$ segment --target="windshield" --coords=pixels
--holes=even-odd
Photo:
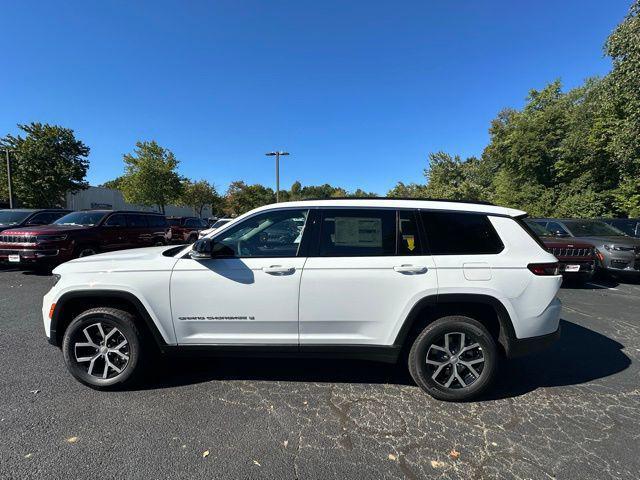
[[[0,210],[0,225],[8,225],[20,223],[24,221],[27,217],[34,212],[28,211],[4,210]]]
[[[535,222],[530,221],[526,221],[527,225],[533,230],[536,235],[541,236],[546,236],[550,237],[554,236],[552,232],[548,230],[539,224]]]
[[[107,212],[92,212],[88,211],[86,212],[73,212],[62,217],[55,221],[54,224],[61,225],[68,225],[91,226],[97,225],[102,219],[106,216]]]
[[[213,224],[211,228],[215,229],[220,227],[228,223],[231,220],[218,220]]]
[[[590,220],[568,220],[563,222],[570,229],[573,235],[577,237],[586,236],[626,236],[626,234],[620,230],[605,223],[600,221]]]
[[[612,219],[605,222],[611,225],[629,235],[636,235],[636,231],[640,232],[639,222],[637,220],[627,219]]]

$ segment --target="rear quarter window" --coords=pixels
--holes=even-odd
[[[420,213],[425,230],[430,252],[434,255],[459,255],[492,254],[500,253],[505,247],[486,214],[459,212],[451,212],[421,211]]]
[[[146,218],[148,219],[148,223],[150,227],[167,227],[168,223],[165,217],[158,215],[150,215]]]

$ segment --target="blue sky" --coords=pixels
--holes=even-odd
[[[0,44],[4,46],[0,70],[0,135],[16,132],[16,123],[42,121],[74,128],[76,135],[91,147],[89,181],[95,185],[123,173],[122,154],[132,150],[136,141],[153,139],[172,150],[181,161],[180,173],[195,179],[206,178],[224,191],[229,182],[237,179],[274,186],[273,161],[262,154],[275,148],[287,148],[293,155],[282,161],[281,185],[288,187],[295,179],[307,184],[330,183],[352,189],[359,187],[383,194],[398,181],[421,181],[429,152],[441,150],[464,156],[480,154],[488,139],[488,124],[501,108],[521,106],[528,91],[560,77],[567,88],[577,85],[589,76],[606,74],[611,64],[601,51],[605,38],[626,13],[631,0],[495,1],[322,1],[290,0],[152,1],[60,1],[3,1]]]

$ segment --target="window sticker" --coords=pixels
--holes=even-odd
[[[413,251],[415,248],[415,239],[414,235],[403,235],[402,237],[403,239],[406,243],[409,251]]]
[[[382,218],[337,217],[335,218],[335,233],[333,236],[335,245],[347,247],[369,247],[378,248],[382,247]]]

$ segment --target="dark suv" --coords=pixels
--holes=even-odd
[[[195,217],[167,217],[171,230],[171,240],[176,243],[194,243],[198,238],[200,231],[210,228],[206,220]]]
[[[0,231],[12,228],[27,226],[36,226],[49,224],[66,214],[70,213],[70,210],[60,209],[5,209],[0,211]]]
[[[587,281],[593,277],[595,270],[595,248],[591,244],[579,241],[572,238],[561,238],[532,220],[527,219],[525,222],[541,240],[547,250],[555,256],[559,261],[559,269],[564,278],[568,280]]]
[[[163,215],[145,212],[98,210],[89,210],[70,213],[57,219],[52,225],[11,228],[0,233],[0,260],[12,263],[41,263],[58,264],[73,258],[91,255],[99,252],[166,244],[170,232],[168,222]]]
[[[603,272],[616,276],[629,275],[640,279],[640,239],[629,236],[620,230],[599,220],[585,219],[563,219],[541,218],[532,220],[549,230],[557,236],[564,237],[572,237],[571,240],[577,240],[585,242],[595,247],[598,262],[596,266]]]

